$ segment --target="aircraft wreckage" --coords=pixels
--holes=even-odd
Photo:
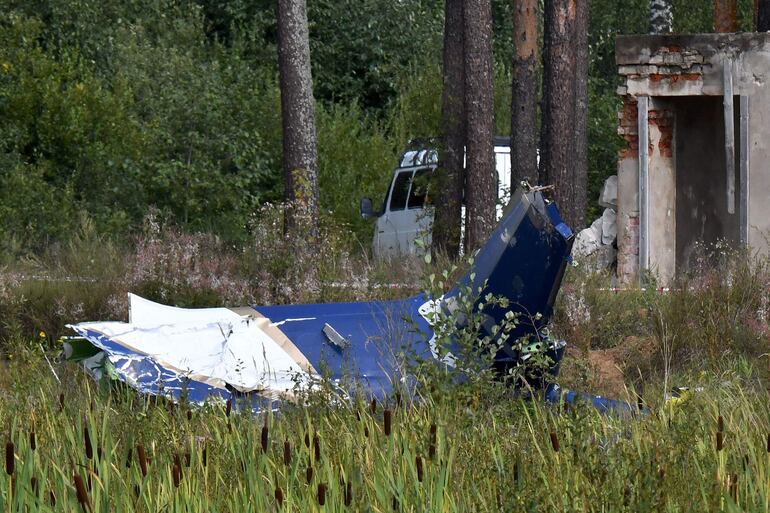
[[[353,377],[359,387],[374,397],[384,398],[392,392],[394,380],[403,380],[403,355],[434,360],[437,365],[457,365],[450,346],[446,352],[436,347],[434,328],[436,309],[451,310],[464,292],[481,289],[477,303],[489,294],[507,299],[508,306],[485,304],[479,337],[495,337],[500,331],[494,327],[515,315],[518,321],[496,354],[494,366],[501,373],[528,357],[520,348],[540,344],[539,351],[549,358],[551,376],[556,374],[564,351],[565,341],[551,339],[546,330],[571,252],[573,233],[559,215],[556,205],[545,197],[541,187],[517,191],[488,241],[479,251],[469,272],[445,295],[434,301],[423,294],[392,301],[189,309],[162,305],[130,294],[129,322],[85,322],[69,326],[79,335],[68,342],[64,354],[80,362],[97,379],[107,376],[121,381],[143,393],[201,404],[210,400],[248,400],[255,410],[277,407],[284,400],[291,400],[298,388],[319,378],[320,374],[338,384]],[[561,389],[553,383],[544,383],[542,391],[546,400],[573,402],[578,396],[603,410],[626,409],[627,404]]]

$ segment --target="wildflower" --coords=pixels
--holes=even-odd
[[[41,330],[39,333],[39,337],[42,339],[44,339],[46,338],[46,334],[45,332]]]

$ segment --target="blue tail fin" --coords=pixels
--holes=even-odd
[[[507,312],[512,310],[518,319],[518,325],[510,335],[509,340],[517,340],[526,337],[536,338],[549,321],[553,311],[553,307],[569,258],[574,237],[572,231],[561,218],[555,204],[545,198],[540,190],[519,190],[513,197],[495,230],[476,256],[472,268],[445,297],[448,299],[470,286],[473,293],[482,290],[478,301],[482,301],[488,293],[508,298],[510,304],[509,308],[488,307],[483,310],[487,316],[484,335],[491,335],[492,326],[501,324]],[[514,360],[519,357],[508,347],[498,353],[498,361]]]

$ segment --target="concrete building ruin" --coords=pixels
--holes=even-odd
[[[624,100],[619,116],[619,133],[626,141],[618,161],[618,277],[627,283],[646,269],[655,274],[661,284],[670,283],[679,270],[687,268],[698,242],[709,243],[724,241],[733,246],[746,245],[767,255],[770,251],[770,41],[770,33],[731,33],[723,34],[619,36],[616,43],[616,60],[623,82],[618,91]]]

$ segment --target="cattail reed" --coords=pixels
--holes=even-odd
[[[717,431],[720,432],[724,432],[724,421],[722,416],[720,415],[719,414],[717,421]]]
[[[181,467],[176,463],[174,463],[172,471],[173,483],[175,488],[178,488],[180,484],[181,480]]]
[[[560,448],[560,446],[558,438],[556,433],[554,432],[550,432],[550,439],[552,447],[554,451],[555,452],[559,452]]]
[[[227,426],[228,433],[232,433],[232,425],[230,421],[228,419]]]
[[[36,440],[36,434],[34,425],[33,424],[31,431],[30,430],[29,440],[30,450],[35,451],[37,447]]]
[[[390,436],[392,428],[392,413],[390,409],[384,409],[383,426],[385,436]]]
[[[432,461],[435,459],[436,451],[436,446],[435,444],[431,444],[429,447],[428,454],[429,459]]]
[[[133,450],[129,446],[129,450],[127,451],[125,464],[126,468],[130,468],[132,464],[132,456]]]
[[[90,510],[90,505],[88,495],[82,478],[79,474],[75,473],[73,477],[74,484],[76,491],[76,496],[79,504],[80,504],[84,511]]]
[[[227,400],[225,409],[225,413],[226,417],[230,417],[230,416],[232,409],[232,400],[231,398]]]
[[[38,495],[38,480],[36,476],[32,476],[30,480],[30,485],[34,496],[37,497]]]
[[[369,436],[369,430],[367,426],[365,426],[364,429],[364,435],[367,439]]]
[[[15,466],[14,444],[10,441],[6,443],[5,450],[5,468],[6,472],[9,476],[14,474]]]
[[[306,481],[309,485],[310,484],[313,478],[314,471],[313,470],[312,466],[309,465],[306,469]]]
[[[377,403],[376,398],[372,398],[370,405],[370,412],[373,416],[376,413],[377,409]]]
[[[317,433],[314,436],[313,440],[314,450],[315,461],[319,461],[321,457],[320,440],[320,439]]]
[[[147,473],[147,461],[146,457],[145,450],[142,444],[137,444],[137,454],[139,461],[140,469],[143,477],[146,477]]]
[[[326,484],[324,483],[319,483],[318,485],[317,492],[317,496],[318,504],[322,506],[324,506],[326,501]]]
[[[188,409],[186,414],[187,416],[187,420],[190,421],[192,420],[192,411]]]
[[[261,447],[263,453],[267,453],[268,448],[269,434],[268,421],[266,416],[265,421],[263,426],[261,430]]]
[[[181,459],[178,453],[175,452],[173,455],[173,464],[180,467],[181,469]]]
[[[770,452],[770,434],[768,434],[766,440],[766,449],[769,454]]]
[[[349,481],[345,484],[344,489],[344,505],[347,507],[351,505],[352,501],[352,482]]]
[[[83,432],[84,440],[84,445],[86,457],[90,460],[93,459],[93,449],[92,445],[88,426],[85,423]]]
[[[284,498],[282,489],[278,486],[275,490],[274,494],[275,500],[278,505],[279,509],[282,505],[283,501]]]
[[[310,446],[310,439],[309,432],[306,432],[304,438],[304,442],[306,447],[309,448]]]
[[[283,461],[286,466],[290,465],[292,457],[291,449],[291,445],[289,441],[285,440],[284,444],[283,457]]]
[[[437,440],[437,427],[435,423],[432,423],[430,427],[430,440],[431,444],[435,445]]]
[[[730,486],[729,484],[731,498],[735,502],[737,502],[738,475],[738,474],[731,474],[729,478]]]
[[[416,466],[417,476],[418,482],[422,483],[423,481],[423,462],[422,458],[418,455],[415,460]]]
[[[64,393],[60,393],[59,396],[59,403],[60,411],[62,411],[64,410],[65,402],[65,398]]]
[[[721,430],[716,433],[716,450],[720,452],[723,448],[723,438],[724,434]]]
[[[514,484],[518,486],[519,478],[519,463],[517,459],[514,463],[513,470],[513,476]]]
[[[204,443],[204,446],[202,450],[202,464],[204,468],[207,466],[207,447]]]

